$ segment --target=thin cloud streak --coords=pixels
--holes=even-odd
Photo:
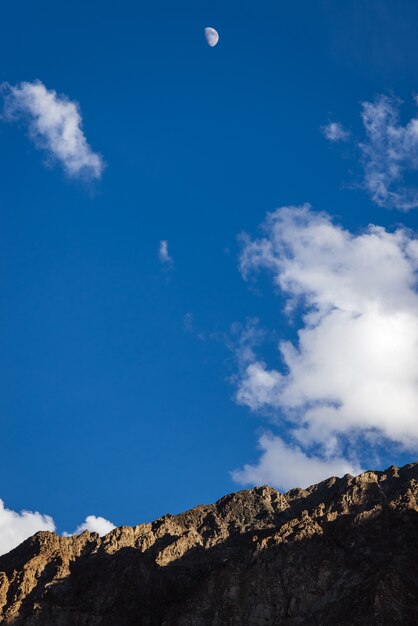
[[[407,184],[405,178],[409,173],[418,171],[418,115],[414,116],[403,126],[400,122],[400,107],[402,102],[399,98],[380,95],[370,102],[366,101],[362,103],[361,118],[365,135],[363,139],[356,144],[360,152],[360,162],[363,169],[362,186],[376,205],[386,208],[407,211],[418,207],[418,187]],[[338,142],[349,141],[351,133],[338,122],[332,122],[320,128],[327,141]],[[418,105],[418,96],[415,100]]]
[[[418,189],[408,187],[404,182],[404,175],[409,171],[418,171],[418,117],[414,117],[403,127],[399,121],[399,112],[401,101],[393,97],[380,96],[373,102],[364,102],[362,106],[362,119],[366,133],[366,140],[360,144],[364,169],[364,178],[365,186],[374,202],[379,206],[406,211],[418,207]]]
[[[161,264],[162,264],[165,269],[172,269],[173,265],[173,260],[168,251],[168,244],[167,240],[161,240],[159,246],[158,256]]]
[[[58,95],[56,91],[47,89],[41,81],[23,82],[13,86],[6,83],[1,84],[4,101],[4,119],[8,121],[21,120],[27,124],[30,136],[36,147],[45,151],[50,159],[59,162],[68,176],[72,178],[79,178],[87,180],[96,180],[100,178],[104,169],[104,163],[100,155],[92,151],[82,130],[82,119],[78,104],[63,95]]]

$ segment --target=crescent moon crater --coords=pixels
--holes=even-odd
[[[219,33],[212,27],[206,27],[204,30],[205,39],[210,47],[215,47],[217,44],[219,40]]]

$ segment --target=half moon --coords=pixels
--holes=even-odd
[[[219,35],[217,31],[214,28],[210,27],[205,27],[204,32],[205,38],[209,46],[212,47],[216,46],[219,40]]]

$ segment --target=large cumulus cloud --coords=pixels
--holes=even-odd
[[[242,366],[236,396],[238,402],[258,411],[269,411],[287,439],[276,445],[276,457],[294,454],[319,461],[325,477],[328,470],[336,466],[357,471],[360,466],[357,442],[361,439],[373,444],[381,441],[410,450],[418,450],[418,299],[417,290],[418,242],[412,233],[402,228],[390,233],[382,227],[371,225],[363,232],[354,234],[333,223],[329,215],[315,212],[306,204],[301,207],[284,207],[270,214],[262,226],[262,236],[255,239],[245,238],[240,259],[241,272],[246,279],[257,270],[264,269],[271,273],[275,286],[286,301],[286,314],[300,321],[295,340],[279,342],[276,364],[268,364],[256,354]],[[271,437],[261,440],[262,456],[258,465],[248,466],[234,475],[242,482],[252,482],[256,471],[260,483],[268,454],[269,481],[281,486],[285,483],[282,464],[277,463],[278,472],[275,480],[271,473],[273,449]]]

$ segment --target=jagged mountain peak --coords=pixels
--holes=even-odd
[[[226,495],[213,504],[201,505],[178,515],[165,515],[153,522],[116,528],[103,537],[86,531],[76,536],[62,537],[50,532],[40,532],[0,559],[0,622],[6,624],[93,626],[170,625],[174,626],[304,624],[418,624],[418,467],[417,463],[398,468],[392,466],[384,471],[369,471],[357,476],[332,477],[306,489],[293,489],[283,494],[267,485]]]

